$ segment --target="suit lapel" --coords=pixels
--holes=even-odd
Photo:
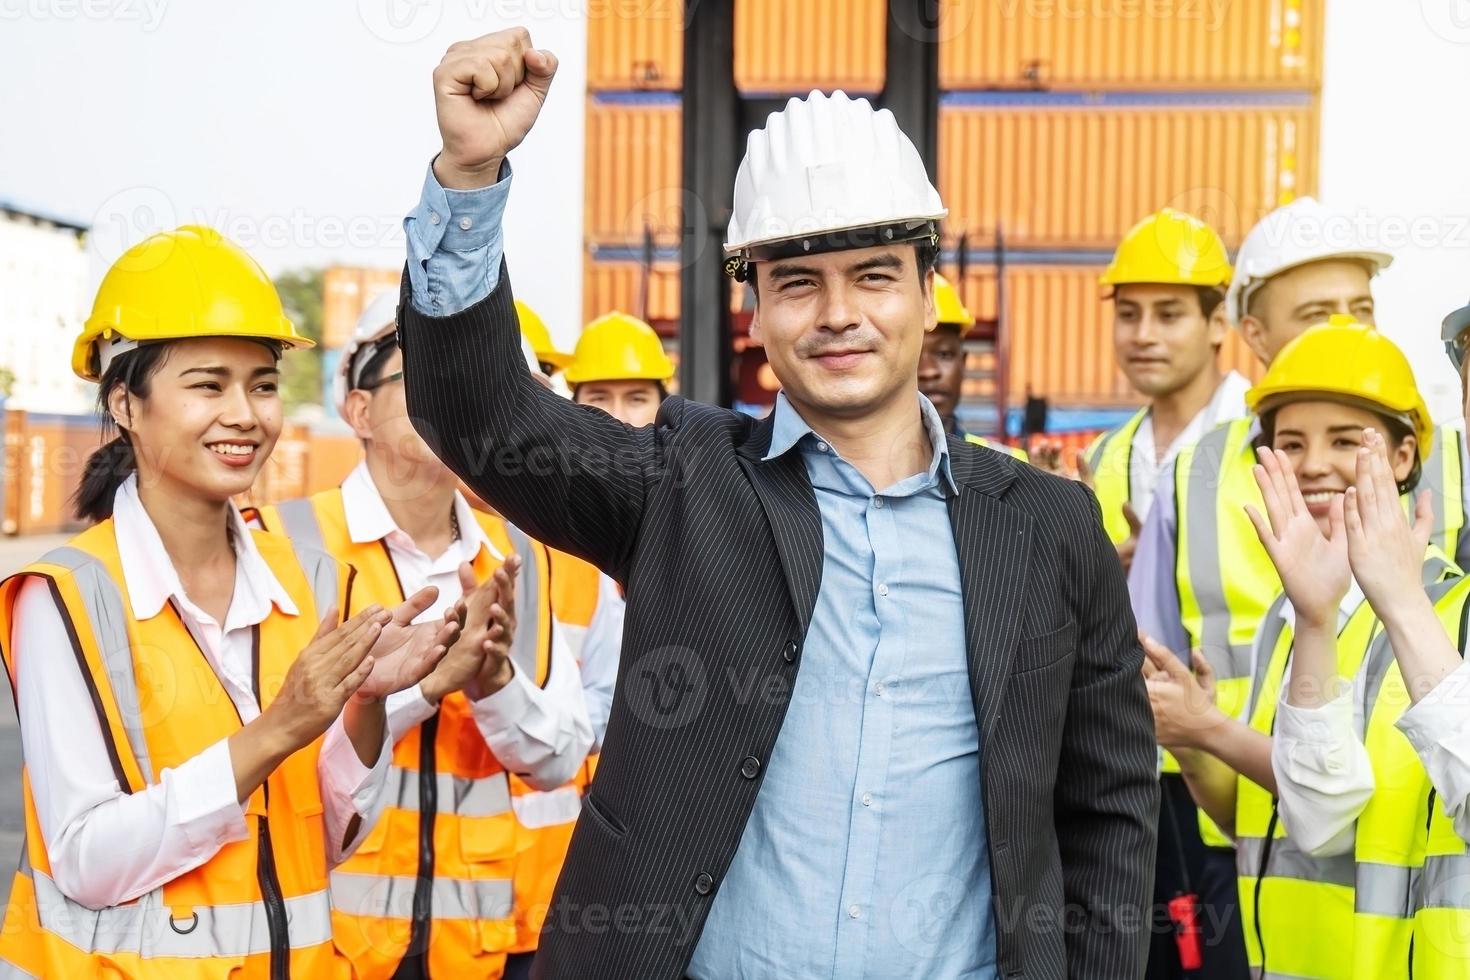
[[[824,547],[820,512],[801,454],[795,448],[774,459],[762,460],[770,444],[774,417],[769,416],[754,428],[749,439],[739,450],[740,461],[755,491],[770,524],[788,589],[804,636],[809,626],[821,580]]]
[[[1030,517],[1003,502],[998,496],[1014,478],[1011,462],[994,453],[950,438],[951,465],[960,492],[951,501],[949,511],[961,576],[969,673],[982,749],[1005,689],[1022,626],[1022,617],[1034,527]]]

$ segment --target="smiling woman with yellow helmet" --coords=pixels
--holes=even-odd
[[[124,254],[105,275],[72,362],[80,377],[98,382],[101,410],[121,432],[89,458],[76,504],[94,526],[0,584],[0,642],[17,701],[24,751],[25,844],[0,935],[0,974],[38,977],[116,975],[133,977],[320,976],[334,972],[327,868],[348,853],[373,822],[386,766],[383,698],[431,670],[458,629],[452,618],[417,629],[406,625],[434,596],[426,589],[391,613],[371,605],[343,623],[338,611],[352,611],[351,570],[318,552],[246,527],[231,498],[252,486],[283,424],[276,363],[283,350],[311,345],[292,326],[268,277],[249,256],[210,228],[187,226],[151,237]]]
[[[1200,804],[1235,834],[1246,945],[1252,966],[1271,974],[1318,978],[1407,976],[1410,956],[1433,955],[1414,945],[1413,881],[1423,861],[1431,787],[1410,746],[1393,727],[1404,706],[1393,695],[1402,689],[1378,616],[1350,566],[1344,515],[1345,502],[1359,490],[1369,449],[1382,455],[1382,489],[1393,499],[1414,484],[1435,430],[1405,355],[1387,337],[1349,317],[1335,317],[1290,341],[1246,400],[1262,421],[1256,477],[1262,504],[1247,508],[1284,586],[1256,636],[1253,675],[1246,722],[1227,719],[1212,707],[1202,711],[1199,681],[1161,647],[1149,650],[1150,686],[1161,742],[1171,743]],[[1428,542],[1427,501],[1418,503],[1416,588],[1457,623],[1465,605],[1460,570]]]

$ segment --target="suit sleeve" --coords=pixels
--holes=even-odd
[[[598,409],[568,402],[532,378],[523,359],[508,272],[503,264],[492,293],[466,310],[443,317],[425,316],[410,299],[406,278],[399,313],[408,412],[414,425],[433,451],[483,499],[505,517],[541,542],[584,558],[615,576],[624,572],[642,519],[649,486],[658,479],[664,451],[658,435],[672,409],[667,402],[657,424],[633,429]]]
[[[1157,759],[1152,718],[1141,673],[1142,656],[1122,568],[1102,527],[1100,508],[1090,491],[1078,484],[1071,484],[1087,503],[1077,510],[1084,526],[1072,548],[1073,567],[1082,581],[1077,655],[1067,712],[1056,792],[1056,820],[1068,920],[1066,932],[1070,977],[1103,980],[1141,976],[1148,946],[1158,807]]]

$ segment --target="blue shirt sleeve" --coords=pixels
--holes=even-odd
[[[412,300],[417,311],[437,318],[459,313],[490,295],[497,285],[503,251],[502,220],[511,182],[510,163],[506,160],[496,184],[469,191],[447,190],[438,183],[430,163],[418,204],[404,219]]]
[[[1182,623],[1175,571],[1177,556],[1177,520],[1173,490],[1175,483],[1174,465],[1171,463],[1159,481],[1153,502],[1140,532],[1128,578],[1129,593],[1138,627],[1151,637],[1182,656],[1187,662],[1190,655],[1188,636]]]

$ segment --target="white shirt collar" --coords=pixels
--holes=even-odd
[[[390,543],[417,547],[409,536],[398,527],[374,482],[364,459],[353,470],[344,481],[341,488],[349,536],[354,543],[362,544],[380,541],[396,535],[398,539]],[[461,530],[461,559],[470,562],[483,546],[499,562],[506,558],[486,535],[474,512],[462,494],[456,488],[453,499],[453,508]]]
[[[193,608],[153,521],[140,501],[135,473],[116,490],[114,498],[113,521],[120,562],[135,619],[142,621],[158,615],[166,602],[173,598]],[[234,502],[229,502],[228,515],[236,556],[236,585],[224,629],[255,625],[269,617],[271,604],[289,615],[298,615],[297,607],[258,551],[251,533]]]

